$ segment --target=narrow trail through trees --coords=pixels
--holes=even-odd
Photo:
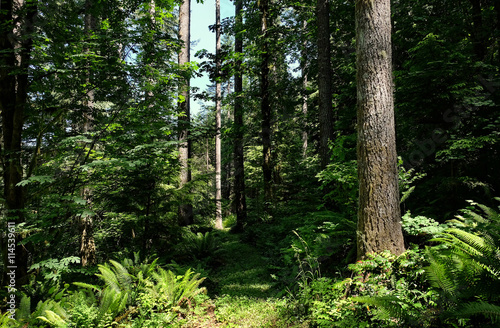
[[[266,327],[307,327],[285,321],[286,301],[276,296],[278,291],[269,271],[269,264],[258,248],[243,242],[240,234],[228,234],[222,243],[218,255],[221,265],[207,278],[210,286],[208,288],[214,302],[206,308],[206,312],[190,318],[184,327],[253,327],[257,328]]]

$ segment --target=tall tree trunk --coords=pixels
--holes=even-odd
[[[216,179],[216,192],[215,196],[216,204],[216,221],[215,225],[216,229],[223,229],[222,214],[221,171],[221,86],[220,76],[221,70],[221,59],[220,55],[221,47],[221,38],[220,15],[220,0],[216,0],[216,76],[216,93],[215,97],[216,113],[216,126],[215,149],[215,155],[216,161],[215,165]]]
[[[397,255],[401,254],[404,250],[404,243],[401,225],[398,182],[397,161],[395,138],[393,92],[391,50],[391,35],[390,0],[357,0],[355,9],[356,31],[357,73],[356,77],[357,89],[357,129],[358,137],[357,146],[359,189],[359,200],[357,242],[357,259],[362,259],[369,253],[388,250]]]
[[[81,236],[80,241],[80,249],[81,265],[84,267],[88,265],[95,265],[96,261],[96,248],[93,233],[93,219],[91,215],[82,215],[79,217],[80,221]],[[81,130],[84,135],[91,131],[92,127],[93,112],[95,99],[95,93],[92,87],[92,83],[90,75],[90,60],[87,60],[87,72],[86,85],[89,86],[84,102],[83,111],[83,120]],[[93,0],[86,0],[85,5],[85,12],[84,27],[88,40],[87,42],[90,44],[91,37],[97,26],[97,20],[95,16],[92,12],[93,8]],[[82,197],[86,202],[88,206],[91,206],[91,191],[89,187],[85,186],[82,191]],[[86,46],[84,52],[89,56],[91,51],[90,46]]]
[[[273,172],[271,156],[271,110],[270,87],[270,58],[271,56],[269,46],[270,41],[269,38],[269,0],[259,0],[259,7],[261,15],[261,35],[262,39],[261,50],[262,51],[261,58],[261,127],[263,151],[263,161],[262,166],[263,170],[264,190],[264,208],[266,212],[269,210],[269,206],[273,198],[273,189],[272,172]]]
[[[500,38],[500,0],[494,0],[494,7],[496,14],[496,29],[497,35],[496,33],[497,39]]]
[[[316,6],[316,10],[318,30],[317,40],[318,54],[318,77],[319,99],[319,113],[320,135],[320,143],[319,147],[321,168],[325,168],[330,159],[331,153],[328,146],[329,142],[333,137],[333,130],[334,118],[332,106],[332,83],[330,37],[329,14],[329,4],[328,0],[317,0]]]
[[[221,191],[222,199],[230,201],[231,197],[234,192],[234,186],[232,182],[232,176],[233,172],[232,167],[232,161],[228,160],[223,164],[222,171],[223,174],[222,179],[222,184]],[[232,91],[233,86],[230,80],[228,80],[226,86],[225,85],[226,90],[225,95],[230,95]],[[230,122],[234,121],[234,116],[229,108],[226,112],[226,121]],[[233,212],[232,206],[227,206],[223,213],[223,216],[230,216]],[[232,155],[231,153],[227,155]]]
[[[151,227],[150,215],[153,202],[152,198],[155,188],[156,181],[154,180],[147,183],[148,187],[144,189],[148,192],[143,226],[144,226],[142,241],[142,250],[145,255],[147,253],[152,244],[152,231],[155,229]],[[144,48],[145,56],[144,60],[147,67],[153,69],[154,65],[154,54],[155,40],[153,36],[143,40],[145,41]],[[145,93],[145,99],[149,110],[154,111],[154,97],[155,99],[154,87],[155,81],[153,77],[148,78],[150,86]],[[155,30],[156,4],[155,0],[150,0],[148,10],[149,29]]]
[[[24,123],[24,113],[27,102],[28,82],[28,72],[32,46],[32,38],[35,16],[37,11],[36,4],[22,0],[0,0],[0,27],[0,109],[2,117],[2,137],[3,141],[2,158],[4,186],[3,195],[5,200],[6,216],[8,222],[15,222],[16,226],[25,221],[24,210],[24,195],[23,188],[17,184],[23,179],[23,168],[21,159],[22,131]],[[28,252],[25,246],[18,245],[20,241],[18,237],[15,252],[15,263],[4,261],[5,266],[15,266],[16,280],[16,288],[27,282],[28,268]],[[17,71],[16,75],[11,73]]]
[[[308,142],[307,124],[308,102],[308,96],[307,92],[308,78],[308,61],[306,57],[307,55],[307,40],[306,36],[307,26],[307,20],[303,20],[303,34],[304,40],[302,46],[301,55],[302,59],[301,63],[302,83],[302,112],[303,120],[302,143],[302,156],[305,160],[307,156]]]
[[[236,214],[236,222],[235,231],[242,231],[247,218],[246,204],[245,187],[244,162],[244,145],[243,140],[244,134],[243,111],[242,93],[243,91],[243,77],[241,71],[242,62],[239,59],[236,63],[236,73],[234,79],[235,87],[234,118],[234,127],[235,131],[234,140],[234,206]],[[242,26],[243,22],[242,16],[243,10],[243,0],[236,0],[235,5],[235,21],[236,25],[235,46],[235,52],[239,54],[243,53],[243,37],[241,34],[243,30]]]
[[[479,60],[484,60],[486,53],[486,45],[484,39],[483,22],[482,15],[481,0],[469,0],[472,6],[472,19],[473,23],[472,30],[472,40],[474,51]]]
[[[181,165],[180,180],[180,187],[182,188],[191,181],[191,171],[189,161],[191,157],[191,142],[189,138],[190,122],[190,77],[186,76],[185,83],[183,88],[179,94],[185,99],[179,103],[179,111],[184,114],[179,117],[179,129],[180,127],[179,138],[180,143],[179,150],[179,157]],[[184,0],[180,6],[179,11],[179,36],[184,45],[179,53],[178,62],[181,67],[190,61],[190,0]],[[193,209],[192,204],[184,202],[179,207],[180,224],[189,225],[193,223]]]

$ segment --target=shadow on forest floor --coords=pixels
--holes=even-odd
[[[279,328],[290,327],[308,327],[307,323],[295,323],[290,317],[289,301],[285,298],[278,298],[274,282],[269,271],[269,265],[258,249],[241,241],[241,235],[227,233],[223,233],[220,251],[218,253],[221,259],[222,265],[213,271],[209,278],[216,288],[208,292],[213,295],[211,308],[204,314],[195,318],[190,319],[195,320],[182,327],[245,327],[250,328],[273,327]]]
[[[221,246],[221,250],[220,255],[222,258],[223,265],[216,270],[212,279],[217,285],[217,295],[242,296],[260,298],[267,298],[272,297],[277,293],[272,288],[274,283],[268,270],[268,264],[256,248],[240,241],[240,235],[228,234]]]

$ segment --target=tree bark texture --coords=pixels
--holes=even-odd
[[[1,161],[3,168],[4,189],[3,193],[5,204],[7,221],[19,224],[24,222],[24,195],[23,188],[17,184],[23,179],[23,169],[21,157],[22,147],[22,133],[24,122],[24,113],[28,98],[28,72],[32,46],[32,36],[34,28],[34,20],[37,12],[36,3],[26,2],[22,0],[1,0],[0,22],[0,109],[2,117],[2,146]],[[28,252],[25,246],[17,245],[16,250],[16,282],[17,286],[27,283],[28,259]],[[16,74],[11,73],[16,70]]]
[[[216,192],[215,196],[216,204],[216,220],[215,225],[216,229],[223,229],[222,214],[222,199],[221,160],[221,100],[222,94],[220,77],[221,69],[221,57],[220,59],[221,44],[220,9],[220,0],[216,0],[216,73],[216,93],[215,97],[216,113],[216,125],[215,148],[216,163],[215,168],[216,173],[215,177],[216,181]]]
[[[271,154],[271,110],[270,87],[270,61],[269,36],[269,0],[261,0],[259,3],[259,8],[261,16],[261,34],[262,38],[261,51],[262,51],[261,58],[261,128],[263,151],[263,163],[262,163],[264,187],[264,207],[267,212],[268,206],[272,201],[273,197],[273,190],[272,171],[273,173]]]
[[[357,146],[359,189],[359,200],[357,238],[357,259],[362,259],[369,253],[388,250],[397,255],[401,254],[404,250],[404,243],[401,225],[399,198],[397,163],[394,120],[393,87],[392,78],[390,0],[356,0],[356,31],[357,71],[356,79],[357,85],[357,125],[358,141]]]
[[[79,216],[81,233],[80,242],[80,251],[81,265],[84,267],[89,265],[91,266],[96,264],[96,249],[93,231],[93,217],[90,215]],[[93,114],[95,98],[95,93],[92,84],[90,65],[90,61],[88,61],[86,69],[87,71],[86,84],[89,88],[87,91],[86,97],[83,102],[83,118],[81,131],[84,135],[91,131],[92,127]],[[85,11],[84,28],[90,45],[91,37],[97,27],[97,19],[93,13],[93,0],[86,0],[85,5]],[[91,202],[92,190],[87,186],[85,186],[82,191],[82,198],[86,201],[87,206],[91,207]],[[89,56],[91,51],[90,46],[86,46],[84,52]]]
[[[234,140],[234,207],[236,214],[236,225],[235,230],[242,231],[247,218],[246,205],[245,185],[244,164],[244,144],[243,139],[244,135],[243,108],[242,94],[243,90],[243,77],[241,71],[242,62],[239,59],[236,63],[236,73],[234,79],[235,98],[234,107],[234,127],[235,131]],[[235,21],[236,25],[235,48],[235,53],[243,53],[242,22],[243,0],[236,0],[235,5]]]
[[[184,85],[180,93],[184,100],[179,103],[179,111],[184,114],[179,117],[179,139],[180,143],[179,150],[179,157],[181,165],[180,180],[180,187],[182,188],[191,181],[191,172],[189,160],[191,157],[191,141],[189,140],[190,118],[190,95],[189,91],[190,85],[190,77],[186,76]],[[179,11],[179,39],[184,43],[178,57],[178,62],[181,67],[190,61],[190,0],[184,0],[180,6]],[[192,204],[184,202],[179,206],[179,213],[180,223],[184,225],[189,225],[193,223],[193,209]]]
[[[320,136],[320,143],[319,148],[321,168],[325,168],[330,159],[331,155],[328,145],[330,140],[332,140],[334,131],[333,130],[334,118],[332,104],[332,82],[331,59],[329,11],[329,0],[317,0],[316,7],[317,23],[318,33],[317,37],[318,57],[318,77],[319,99],[319,114]]]

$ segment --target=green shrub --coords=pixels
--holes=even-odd
[[[397,257],[385,251],[379,254],[370,254],[366,260],[349,265],[349,269],[352,273],[350,278],[336,281],[330,278],[322,278],[313,280],[308,284],[304,286],[298,295],[298,304],[311,318],[314,323],[320,327],[429,327],[433,318],[432,313],[434,304],[435,292],[429,291],[424,279],[423,256],[418,249],[412,249]]]

